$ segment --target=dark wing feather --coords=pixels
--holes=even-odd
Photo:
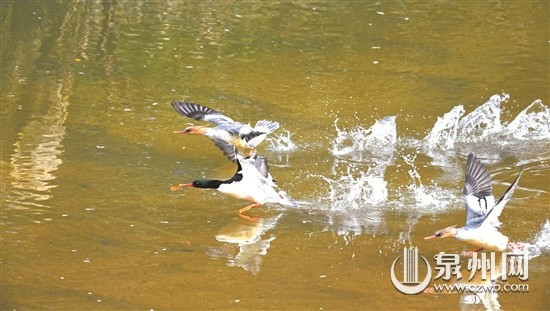
[[[466,196],[471,194],[479,198],[490,196],[492,195],[492,191],[491,178],[488,171],[476,157],[471,153],[470,153],[468,157],[466,168],[466,172],[465,183],[463,191],[463,195]]]
[[[265,120],[261,120],[256,123],[256,124],[254,128],[255,131],[262,133],[270,133],[274,131],[280,127],[279,123],[275,121]]]
[[[523,166],[515,180],[513,182],[505,192],[503,196],[497,201],[496,205],[501,204],[501,203],[506,204],[506,202],[510,200],[518,183],[521,176],[524,170],[524,168]]]
[[[179,101],[173,101],[172,104],[173,108],[179,113],[187,117],[189,117],[199,121],[204,121],[211,122],[217,125],[226,122],[234,122],[232,119],[222,114],[217,111],[204,106],[192,103]]]
[[[498,223],[498,218],[501,214],[506,204],[511,198],[522,174],[524,169],[523,166],[518,175],[513,182],[508,188],[505,192],[503,196],[497,201],[494,208],[489,211],[484,222],[486,221],[489,223]]]
[[[259,120],[253,129],[248,132],[241,131],[239,135],[241,139],[247,142],[250,146],[254,148],[264,140],[267,134],[268,134],[279,128],[279,123],[274,121],[264,120]]]
[[[255,156],[254,159],[254,164],[257,170],[266,178],[268,177],[269,173],[269,167],[266,158],[261,156]]]
[[[262,133],[251,131],[251,132],[243,134],[240,134],[239,137],[243,140],[247,142],[251,141],[254,138],[260,135],[262,135],[266,133]]]
[[[220,139],[212,138],[212,140],[214,143],[223,153],[230,161],[234,162],[238,162],[237,159],[237,153],[234,145],[231,144],[225,141]]]

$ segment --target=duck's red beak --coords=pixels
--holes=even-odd
[[[173,131],[173,133],[180,134],[184,134],[185,132],[185,130],[176,130],[178,131]]]
[[[187,183],[185,184],[181,184],[174,186],[170,187],[171,192],[172,191],[176,191],[180,190],[185,187],[192,187],[192,183]]]

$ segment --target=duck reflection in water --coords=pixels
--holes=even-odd
[[[267,218],[260,218],[253,222],[242,219],[237,220],[220,229],[215,238],[224,245],[217,247],[211,247],[207,249],[206,254],[214,259],[223,258],[227,259],[227,266],[233,266],[240,267],[254,275],[258,275],[262,263],[263,257],[266,255],[272,241],[276,239],[274,235],[264,238],[265,233],[274,228],[282,217],[283,212],[275,216]],[[236,248],[238,252],[235,254]]]

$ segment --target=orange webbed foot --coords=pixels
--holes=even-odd
[[[483,248],[477,248],[479,249],[475,249],[471,251],[466,252],[462,252],[462,255],[466,257],[472,257],[474,253],[478,253],[476,252],[483,250]]]
[[[245,207],[240,209],[238,212],[240,217],[251,221],[255,221],[259,219],[260,218],[253,217],[246,215],[242,214],[252,208],[258,207],[262,205],[263,204],[257,203],[253,203],[255,204],[251,204]]]
[[[518,242],[514,242],[508,241],[508,247],[513,250],[524,250],[525,246],[523,243]]]

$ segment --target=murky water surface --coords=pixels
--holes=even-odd
[[[2,207],[1,309],[17,309],[499,309],[550,309],[550,214],[549,5],[547,1],[506,2],[282,2],[138,1],[104,2],[1,1],[1,178]],[[502,232],[513,240],[530,244],[529,281],[509,281],[529,284],[529,292],[468,297],[460,294],[401,295],[390,281],[391,263],[411,244],[432,263],[439,252],[458,254],[472,247],[454,239],[423,240],[437,229],[465,223],[465,213],[461,199],[466,156],[473,151],[490,170],[495,194],[499,198],[524,165],[526,169],[512,198],[501,216]],[[171,193],[169,186],[199,178],[229,178],[236,169],[207,138],[172,134],[192,121],[174,112],[169,102],[183,99],[209,106],[239,121],[276,120],[282,125],[257,151],[269,159],[273,176],[288,194],[302,203],[298,209],[267,206],[249,212],[260,220],[252,222],[239,218],[236,211],[247,204],[214,191],[191,189]],[[459,257],[464,269],[468,257]]]

